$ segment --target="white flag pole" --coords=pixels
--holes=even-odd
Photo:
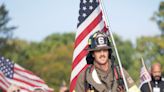
[[[123,70],[121,62],[117,49],[113,35],[111,31],[110,29],[110,31],[108,30],[109,33],[111,37],[113,45],[114,45],[114,49],[116,54],[116,56],[118,60],[119,65],[122,75],[125,86],[127,92],[128,92],[128,88],[127,84]],[[106,22],[107,28],[110,28],[111,29],[109,25],[109,23],[107,15],[103,2],[103,0],[99,0],[100,2],[100,6],[102,9],[102,13],[104,14],[104,18]]]

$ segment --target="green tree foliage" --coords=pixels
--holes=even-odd
[[[121,61],[125,69],[129,69],[130,68],[129,65],[130,65],[134,62],[132,62],[132,57],[131,57],[134,53],[135,49],[133,47],[132,43],[130,41],[126,41],[122,40],[122,38],[115,34],[114,36],[118,51],[118,52],[120,56]]]
[[[48,85],[56,90],[58,90],[62,82],[62,80],[65,80],[69,85],[69,82],[71,71],[72,56],[73,52],[74,36],[75,36],[74,33],[65,33],[63,34],[53,34],[49,36],[39,43],[34,42],[28,43],[26,41],[16,40],[11,40],[10,44],[12,45],[15,44],[15,46],[12,52],[6,53],[6,56],[8,56],[13,59],[19,64],[25,68],[32,71],[33,72],[37,75],[39,76],[46,81]]]
[[[141,66],[141,64],[139,58],[140,60],[140,57],[136,57],[137,53],[136,54],[136,49],[130,41],[126,40],[121,40],[123,39],[119,36],[115,34],[114,37],[117,47],[117,48],[120,58],[122,65],[128,72],[133,79],[138,83],[139,81],[139,75],[140,71],[139,73]],[[118,63],[117,58],[116,59],[115,63]]]
[[[152,18],[152,20],[155,20],[158,25],[160,29],[162,34],[160,35],[164,35],[164,2],[163,0],[160,4],[159,9],[157,12],[155,12]]]
[[[11,19],[8,14],[8,10],[7,12],[5,5],[0,5],[0,49],[1,49],[5,46],[6,42],[6,40],[12,37],[12,30],[16,28],[17,27],[13,26],[9,27],[8,24]]]
[[[163,36],[159,37],[160,36],[157,36],[153,37],[142,37],[137,40],[137,48],[136,48],[139,54],[142,55],[147,65],[150,67],[150,65],[154,63],[155,62],[159,62],[163,65],[161,66],[164,66],[164,61],[163,63],[164,57],[164,44],[163,40],[164,42],[164,38]],[[164,74],[164,67],[162,67],[163,74],[162,72],[163,76]]]
[[[55,91],[58,91],[59,87],[64,79],[68,85],[66,86],[69,86],[69,82],[71,71],[72,57],[73,51],[74,37],[75,37],[74,33],[65,33],[63,34],[53,34],[44,39],[43,41],[38,43],[34,42],[29,42],[31,43],[22,40],[16,39],[14,39],[7,41],[7,46],[13,46],[13,48],[11,48],[5,47],[6,53],[4,54],[7,58],[8,57],[25,68],[31,71],[38,76],[45,80],[47,84],[51,87],[55,89]],[[148,65],[149,63],[149,65],[156,61],[160,62],[164,66],[164,62],[161,61],[164,59],[163,54],[164,44],[163,42],[164,38],[160,37],[144,37],[138,38],[136,47],[134,47],[130,41],[124,40],[119,36],[115,34],[114,36],[117,47],[123,67],[127,70],[134,80],[138,83],[139,81],[139,76],[141,65],[140,59],[141,57],[142,56],[147,64]],[[117,58],[115,62],[117,63]]]
[[[73,49],[75,34],[73,33],[56,34],[58,33],[49,36],[42,41],[40,42],[28,42],[18,39],[13,39],[5,40],[5,45],[2,50],[2,48],[1,49],[1,54],[8,58],[9,58],[25,68],[31,71],[35,74],[40,77],[51,87],[55,89],[55,92],[58,91],[59,87],[64,79],[68,85],[66,86],[69,86],[69,82],[71,71],[72,57],[73,53]],[[118,51],[123,67],[125,68],[136,82],[137,84],[139,81],[139,76],[141,65],[141,63],[140,58],[143,57],[149,68],[151,64],[155,62],[160,62],[162,65],[162,73],[164,76],[164,61],[163,63],[164,57],[164,36],[144,37],[138,38],[137,41],[135,48],[130,41],[124,40],[119,36],[115,34],[114,36]],[[8,11],[6,10],[4,5],[3,5],[1,6],[0,7],[0,42],[4,41],[3,39],[7,39],[9,38],[12,31],[15,27],[8,27],[7,24],[8,23],[10,19],[8,16]],[[159,26],[162,31],[162,35],[164,31],[163,22],[164,24],[164,2],[161,2],[159,10],[154,18],[159,25]],[[115,62],[117,63],[117,58]]]

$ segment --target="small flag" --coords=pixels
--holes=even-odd
[[[149,82],[151,81],[151,77],[147,69],[147,67],[146,67],[144,62],[142,58],[142,65],[140,73],[140,84],[139,88],[141,88],[144,83]]]

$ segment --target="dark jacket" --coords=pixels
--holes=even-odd
[[[164,79],[162,79],[156,84],[155,85],[155,81],[151,80],[153,81],[150,81],[151,86],[152,90],[152,92],[154,88],[157,87],[160,89],[160,92],[164,92]],[[143,84],[141,88],[141,92],[150,92],[150,90],[148,84],[149,83],[144,83],[146,84]]]

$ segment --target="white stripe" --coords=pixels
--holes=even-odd
[[[26,83],[18,81],[12,79],[8,79],[8,81],[12,84],[14,84],[18,86],[26,88],[32,91],[33,89],[33,87],[26,84]]]
[[[29,79],[19,76],[21,75],[14,74],[14,78],[16,78],[24,81],[30,84],[32,84],[38,86],[44,86],[45,88],[45,84],[40,83],[32,80],[33,79]],[[28,84],[27,83],[27,85],[28,85]],[[47,89],[47,86],[46,87]]]
[[[28,80],[29,79],[36,81],[34,80],[38,81],[42,81],[41,82],[44,80],[42,80],[36,76],[29,74],[25,72],[19,71],[14,71],[20,75],[22,75],[22,78],[24,75],[26,79],[26,76]],[[43,82],[43,83],[44,83],[45,82]]]
[[[103,20],[91,31],[79,45],[75,48],[73,56],[73,62],[76,56],[77,58],[77,56],[82,50],[83,49],[85,48],[83,47],[87,45],[87,41],[90,35],[91,35],[98,30],[100,30],[104,28],[104,21]],[[71,78],[71,82],[73,78],[83,69],[86,64],[86,57],[85,57],[80,61],[78,62],[81,62],[77,65],[75,67],[72,71]]]
[[[30,74],[26,72],[23,72],[18,70],[15,72],[18,72],[23,75],[27,76],[27,77],[35,80],[39,80],[44,82],[42,79],[33,74]],[[18,69],[27,71],[29,70],[26,70],[20,66],[16,64],[15,63],[15,67],[19,68]]]
[[[16,85],[27,89],[33,91],[34,90],[34,86],[31,86],[23,82],[17,81],[12,79],[8,79],[8,82],[9,80],[11,84],[15,84]],[[44,88],[47,90],[52,90],[50,89],[46,89],[45,85]],[[25,89],[24,91],[26,91]]]
[[[0,82],[0,87],[4,89],[5,90],[7,90],[7,88],[4,84]]]
[[[6,84],[6,87],[9,87],[9,85],[7,81],[7,80],[0,76],[0,80],[4,82],[2,83],[5,87]]]
[[[52,88],[49,88],[47,84],[45,84],[45,82],[42,79],[33,74],[31,74],[23,71],[19,71],[18,69],[17,71],[14,71],[18,73],[18,75],[16,74],[14,75],[14,77],[17,77],[17,78],[30,83],[35,84],[35,85],[44,87],[46,90],[54,90]],[[19,68],[20,70],[25,70],[24,68],[21,67],[22,67],[16,64],[15,64],[16,66],[15,67]],[[23,77],[23,76],[26,76],[27,78]],[[37,81],[41,81],[41,82],[37,82]],[[23,75],[23,76],[20,76],[20,75]],[[37,80],[37,81],[34,81],[34,80]],[[28,71],[27,69],[26,71]],[[29,79],[26,79],[29,78]],[[40,83],[43,82],[43,83]],[[19,74],[21,74],[19,75]],[[20,78],[19,78],[20,77]],[[32,82],[33,82],[33,83]]]
[[[87,63],[86,62],[86,56],[77,64],[79,65],[75,65],[77,66],[72,70],[71,77],[71,82],[77,74],[82,70]]]
[[[6,78],[0,70],[1,76],[0,74],[0,78],[8,87],[10,85]]]
[[[81,23],[77,29],[76,36],[75,38],[77,38],[83,31],[86,27],[87,26],[90,24],[91,24],[92,21],[98,16],[101,11],[99,5],[87,18],[84,22]]]
[[[102,30],[104,27],[104,22],[102,19],[97,26],[80,42],[82,43],[78,43],[80,44],[74,49],[73,58],[73,62],[74,60],[77,56],[78,54],[79,56],[79,54],[84,48],[88,43],[88,40],[90,36],[94,33],[99,30]]]

